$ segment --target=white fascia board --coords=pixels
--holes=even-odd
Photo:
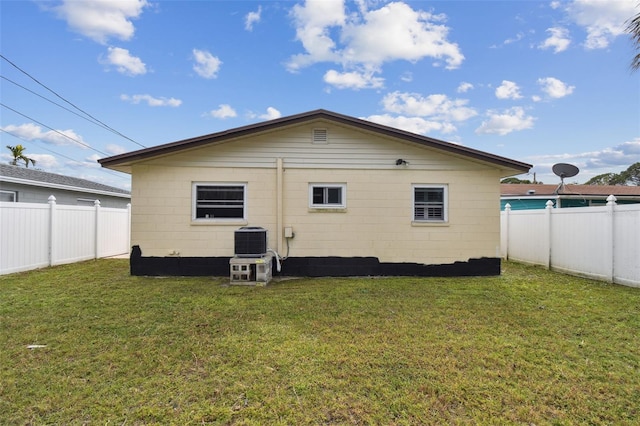
[[[532,196],[528,195],[507,195],[505,196],[501,195],[501,200],[509,200],[530,199],[542,199],[546,200],[555,199],[561,198],[557,195],[536,195]]]

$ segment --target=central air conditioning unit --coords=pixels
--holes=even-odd
[[[243,227],[235,231],[235,257],[256,258],[264,256],[267,252],[267,230],[261,227]]]

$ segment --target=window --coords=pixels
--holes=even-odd
[[[204,219],[222,220],[245,219],[246,209],[246,184],[203,184],[197,183],[193,185],[193,197],[194,201],[193,218],[197,220]]]
[[[5,202],[17,202],[17,191],[1,190],[0,191],[0,201]]]
[[[346,208],[346,184],[309,184],[310,192],[310,207],[315,208]]]
[[[422,221],[447,222],[447,195],[446,186],[430,186],[414,185],[414,221]]]

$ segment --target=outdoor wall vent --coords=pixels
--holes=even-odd
[[[312,143],[323,144],[329,143],[328,142],[328,130],[324,128],[315,128],[312,132]]]

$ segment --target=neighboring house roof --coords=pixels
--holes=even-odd
[[[573,196],[605,198],[610,195],[618,197],[625,197],[640,198],[640,186],[604,185],[588,185],[566,184],[562,186],[553,184],[500,184],[502,198],[509,197],[558,197]]]
[[[112,196],[126,198],[130,198],[130,192],[122,189],[83,179],[62,175],[16,166],[0,164],[0,181],[65,190]]]
[[[136,162],[188,149],[192,149],[205,145],[223,142],[236,138],[277,130],[315,120],[323,120],[353,127],[361,130],[399,139],[442,151],[491,164],[504,170],[507,176],[527,172],[533,166],[525,163],[455,144],[356,118],[321,109],[298,114],[227,130],[198,137],[183,140],[143,149],[98,160],[102,166],[129,173],[131,172],[131,165]]]

